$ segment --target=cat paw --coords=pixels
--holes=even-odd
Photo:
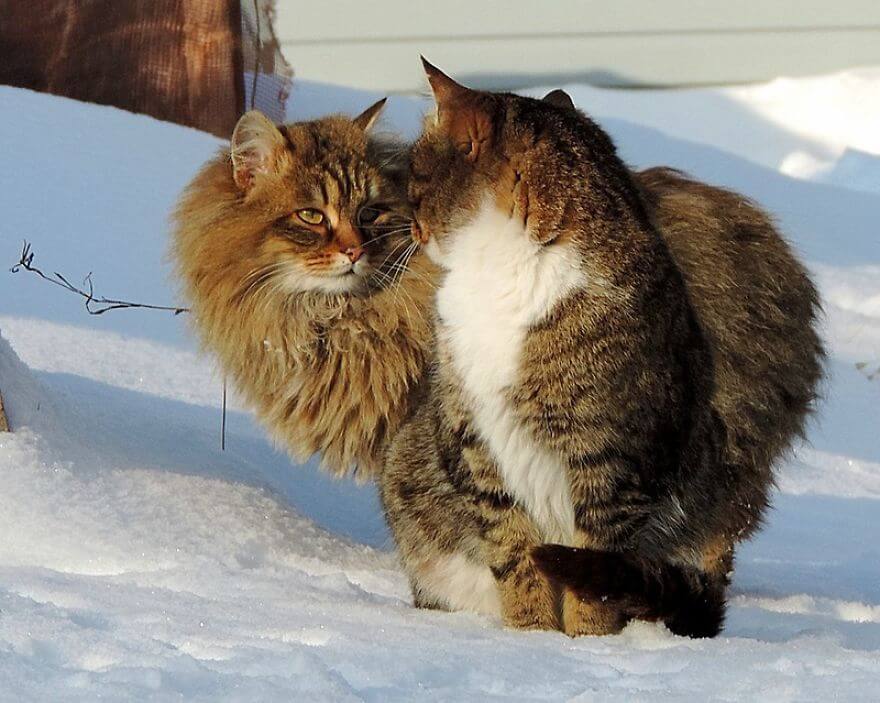
[[[555,599],[548,602],[541,598],[542,602],[520,603],[504,609],[503,616],[504,622],[507,627],[524,630],[559,630],[560,626]]]
[[[502,613],[505,624],[511,628],[530,630],[560,630],[560,620],[558,591],[554,585],[542,575],[533,565],[529,564],[527,568],[499,583],[502,601]]]
[[[601,636],[619,633],[627,623],[628,618],[619,604],[609,601],[602,601],[584,600],[572,591],[568,590],[563,594],[562,605],[562,629],[569,637],[590,636]]]

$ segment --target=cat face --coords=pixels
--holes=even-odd
[[[596,139],[611,143],[587,118],[573,108],[569,97],[559,90],[540,100],[509,94],[475,91],[460,85],[428,63],[423,63],[436,100],[436,112],[426,118],[424,130],[413,149],[408,193],[414,216],[413,237],[425,245],[430,257],[442,265],[453,245],[452,239],[485,208],[493,208],[523,226],[504,229],[507,233],[519,232],[532,241],[538,251],[542,246],[569,240],[562,235],[580,198],[591,198],[591,188],[604,176],[584,154],[584,134],[596,130]],[[499,234],[498,253],[503,256],[507,241]]]
[[[383,105],[384,99],[353,120],[337,117],[277,127],[258,111],[244,114],[234,131],[231,147],[234,180],[248,210],[257,212],[265,225],[250,238],[238,255],[252,258],[256,270],[271,272],[274,290],[295,293],[314,291],[330,294],[365,292],[371,283],[388,275],[386,269],[390,251],[408,231],[409,219],[408,208],[400,182],[374,155],[366,134]]]

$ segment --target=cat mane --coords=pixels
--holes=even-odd
[[[185,190],[172,217],[174,229],[171,252],[185,296],[192,308],[192,321],[203,348],[217,356],[221,369],[276,441],[298,461],[320,452],[322,468],[339,477],[352,472],[358,480],[370,480],[380,471],[383,448],[408,413],[412,397],[434,347],[433,336],[431,264],[417,255],[397,284],[364,296],[285,292],[257,284],[242,243],[262,227],[260,205],[243,199],[233,180],[230,158],[225,152],[205,165]]]

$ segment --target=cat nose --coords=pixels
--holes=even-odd
[[[354,263],[358,261],[362,256],[364,252],[363,248],[359,246],[346,249],[344,253],[348,256],[351,262]]]
[[[411,235],[413,239],[417,242],[421,244],[425,244],[429,241],[429,237],[416,220],[413,220],[411,224]]]

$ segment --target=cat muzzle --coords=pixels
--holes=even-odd
[[[427,244],[430,238],[430,237],[421,227],[416,220],[413,220],[411,224],[411,235],[414,241],[422,245]]]
[[[351,247],[347,249],[343,252],[350,260],[354,264],[363,256],[364,252],[364,248],[360,246],[355,247]]]
[[[361,278],[364,278],[372,272],[372,268],[369,263],[368,257],[363,257],[353,262],[349,274],[353,274]]]

